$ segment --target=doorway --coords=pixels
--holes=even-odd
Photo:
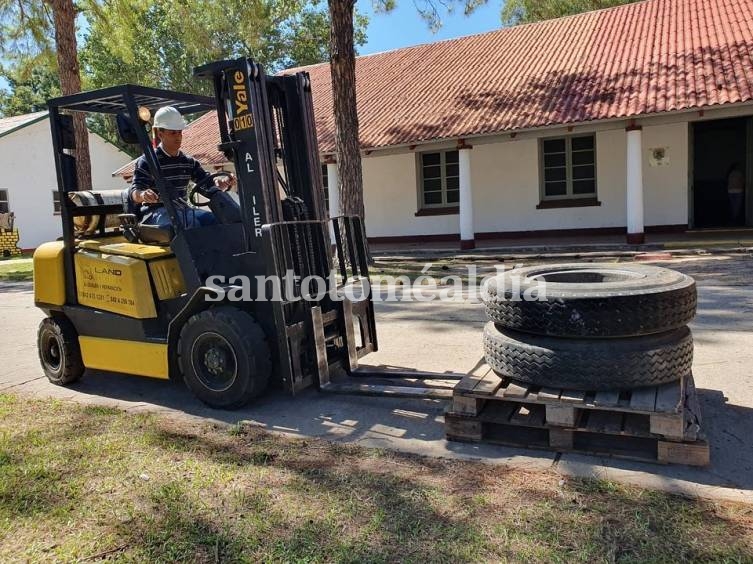
[[[694,123],[692,132],[693,154],[693,210],[692,225],[696,228],[736,228],[748,225],[746,210],[749,206],[750,179],[749,168],[753,163],[748,160],[748,152],[750,117],[699,122]]]

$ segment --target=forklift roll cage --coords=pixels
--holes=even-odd
[[[289,270],[298,277],[317,276],[327,283],[325,295],[315,301],[304,299],[298,284],[293,295],[278,301],[254,294],[252,300],[232,304],[253,314],[267,336],[279,380],[292,394],[310,385],[327,386],[331,367],[340,366],[348,373],[356,369],[360,356],[377,349],[375,318],[370,291],[360,301],[351,301],[344,293],[345,286],[369,288],[368,251],[362,221],[356,217],[326,218],[309,78],[307,73],[284,76],[266,76],[260,66],[247,58],[212,63],[194,70],[195,77],[213,81],[214,98],[131,85],[125,85],[53,99],[49,106],[63,229],[66,303],[62,310],[79,328],[96,327],[96,335],[106,334],[116,321],[120,333],[134,339],[166,344],[173,351],[182,325],[192,314],[212,306],[206,299],[223,295],[206,283],[211,275],[230,281],[236,276],[284,276]],[[163,304],[156,320],[135,320],[117,314],[94,311],[78,304],[74,259],[77,250],[74,217],[123,213],[122,205],[73,205],[69,193],[90,188],[77,186],[72,112],[118,115],[119,126],[129,126],[143,153],[175,232],[170,245],[185,280],[186,294]],[[187,228],[181,221],[143,122],[139,122],[139,107],[153,111],[169,104],[185,115],[216,109],[220,135],[219,148],[235,166],[242,222]],[[170,377],[177,371],[174,355],[170,355]],[[95,237],[107,237],[103,220]],[[236,288],[231,282],[221,287],[226,293]],[[337,282],[328,274],[334,268]]]

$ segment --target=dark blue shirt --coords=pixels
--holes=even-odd
[[[174,157],[167,154],[160,144],[155,151],[163,176],[167,180],[171,199],[186,198],[189,181],[198,182],[210,175],[205,171],[197,160],[186,155],[181,151]],[[135,169],[132,184],[128,194],[133,202],[132,194],[134,190],[157,189],[154,180],[144,156],[141,156],[138,160]]]

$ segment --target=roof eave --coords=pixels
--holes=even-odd
[[[665,116],[669,117],[714,110],[727,109],[749,106],[753,106],[753,99],[739,102],[707,105],[677,110],[620,116],[610,118],[589,120],[574,122],[566,122],[534,127],[513,129],[507,129],[479,134],[470,133],[432,139],[417,140],[391,145],[367,146],[360,146],[361,151],[373,152],[406,148],[422,145],[429,145],[445,143],[455,140],[462,139],[468,140],[475,139],[481,139],[506,135],[544,131],[569,127],[580,127],[589,125],[614,123],[652,118]],[[326,151],[321,151],[321,155],[331,155],[335,153],[334,149]]]
[[[3,138],[29,126],[39,122],[49,117],[49,112],[46,111],[41,115],[35,118],[18,125],[18,126],[12,128],[1,133],[0,134],[0,138]]]

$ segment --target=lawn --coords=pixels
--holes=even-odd
[[[26,259],[9,261],[10,260],[0,261],[0,281],[16,281],[33,280],[33,263],[31,258]]]
[[[0,395],[0,561],[74,561],[103,559],[139,562],[463,562],[538,561],[544,562],[753,561],[753,506],[692,500],[607,482],[564,478],[554,473],[534,473],[477,463],[431,459],[329,443],[312,439],[290,439],[245,424],[231,427],[186,422],[150,414],[127,414],[117,409]]]
[[[3,256],[0,256],[0,263],[1,265],[3,261],[7,261],[21,259],[30,259],[34,256],[32,252],[23,252],[19,255],[7,257]]]

